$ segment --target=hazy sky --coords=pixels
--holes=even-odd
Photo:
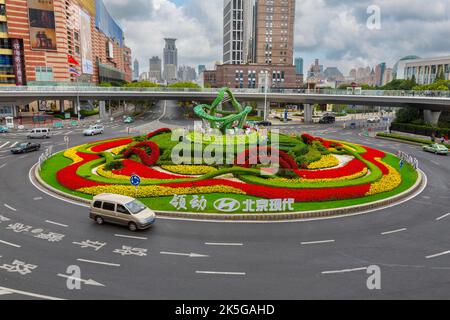
[[[305,71],[317,56],[327,66],[338,66],[346,75],[352,67],[372,65],[385,61],[390,67],[400,58],[407,55],[417,55],[423,57],[450,55],[450,0],[296,0],[295,55],[305,58]],[[164,37],[178,37],[177,45],[179,50],[179,64],[197,65],[202,64],[212,66],[215,61],[222,60],[222,22],[223,0],[104,0],[111,13],[125,30],[126,42],[133,50],[133,56],[139,59],[141,66],[141,72],[147,71],[149,58],[154,55],[162,56],[162,49],[164,45]],[[377,5],[381,11],[381,28],[373,30],[367,29],[367,21],[370,15],[366,11],[370,5]]]

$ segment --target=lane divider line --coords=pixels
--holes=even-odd
[[[96,261],[92,260],[81,259],[77,259],[77,261],[82,262],[94,264],[96,264],[108,266],[120,267],[120,264],[111,263],[105,262]]]
[[[365,267],[361,267],[363,268],[346,269],[341,270],[327,271],[323,271],[322,274],[338,274],[354,272],[363,271],[365,271],[369,268]]]
[[[446,252],[442,252],[437,254],[431,255],[426,257],[426,259],[431,259],[439,257],[450,254],[450,251],[444,251]]]
[[[148,240],[148,238],[144,237],[131,236],[118,234],[113,235],[116,237],[125,238],[127,238],[141,240]]]
[[[436,221],[439,221],[444,219],[450,216],[450,213],[448,213],[436,219]]]
[[[321,244],[334,243],[337,241],[333,240],[323,240],[325,241],[320,241],[306,242],[302,242],[301,245],[312,245]]]
[[[196,274],[200,274],[215,275],[225,275],[242,276],[246,276],[246,273],[244,272],[226,272],[208,271],[196,271]]]
[[[21,246],[19,245],[4,241],[0,240],[0,243],[3,244],[17,248],[21,248]]]
[[[4,204],[5,207],[15,212],[18,210],[13,207],[7,204]]]
[[[402,232],[407,231],[407,228],[401,228],[403,229],[392,230],[394,231],[389,231],[381,233],[381,235],[388,235]]]
[[[31,297],[36,298],[47,300],[65,300],[63,299],[54,297],[38,294],[33,293],[29,292],[12,289],[3,287],[0,287],[0,290],[10,292],[16,294],[27,296]]]
[[[63,224],[48,220],[47,220],[44,222],[51,224],[67,228],[68,227],[70,226]]]
[[[210,246],[242,246],[245,244],[241,243],[220,243],[206,242],[205,245]]]

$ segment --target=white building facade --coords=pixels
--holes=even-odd
[[[450,56],[445,57],[441,57],[424,59],[420,59],[401,61],[398,64],[397,79],[410,79],[415,75],[416,82],[421,85],[434,83],[436,79],[441,73],[443,71],[446,80],[450,80]]]

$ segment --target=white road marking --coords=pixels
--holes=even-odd
[[[51,224],[67,228],[68,227],[70,226],[63,224],[55,222],[48,220],[47,220],[44,222]]]
[[[341,270],[327,271],[323,271],[322,274],[337,274],[346,273],[362,271],[365,271],[369,268],[365,267],[361,267],[363,268],[346,269]]]
[[[70,131],[65,134],[68,135],[74,132],[72,131]]]
[[[143,240],[148,240],[148,238],[144,237],[129,236],[125,235],[116,234],[114,235],[115,237],[126,238],[134,239]]]
[[[19,142],[17,142],[13,143],[10,147],[10,148],[14,148],[18,143]]]
[[[388,235],[396,233],[398,233],[402,232],[407,231],[407,228],[402,228],[404,229],[399,229],[391,231],[389,231],[381,233],[381,235]]]
[[[0,296],[4,295],[8,295],[12,294],[12,292],[4,290],[0,290]]]
[[[8,140],[7,142],[0,146],[0,149],[4,147],[10,143]]]
[[[3,163],[0,167],[0,169],[4,168],[7,164],[6,162],[4,165]]]
[[[440,166],[440,163],[436,162],[437,161],[430,160],[432,163],[438,166]]]
[[[166,252],[160,252],[161,255],[167,255],[180,256],[184,256],[192,258],[205,258],[210,256],[206,255],[205,255],[193,253],[187,253],[189,254],[184,253]]]
[[[57,274],[58,277],[60,277],[72,280],[78,281],[86,285],[96,286],[100,287],[104,287],[106,286],[92,279],[87,280],[83,279],[68,275],[61,274]]]
[[[94,264],[104,265],[109,266],[120,267],[120,264],[119,264],[104,262],[89,260],[81,259],[77,259],[77,261],[82,262],[84,262]]]
[[[436,219],[436,221],[439,221],[444,219],[450,216],[450,213],[448,213]]]
[[[432,255],[426,257],[426,259],[431,259],[446,255],[450,254],[450,251],[445,251],[447,252],[444,252]]]
[[[196,271],[196,274],[201,274],[218,275],[229,275],[242,276],[246,276],[246,273],[244,272],[226,272],[208,271]]]
[[[24,155],[22,156],[21,156],[17,159],[24,159],[28,157],[28,155]]]
[[[325,241],[320,241],[306,242],[302,242],[301,245],[309,245],[322,244],[333,243],[336,241],[334,240],[323,240]]]
[[[35,201],[43,200],[43,198],[41,197],[36,197],[32,199]]]
[[[218,243],[206,242],[205,245],[210,246],[242,246],[245,244],[241,243]]]
[[[63,299],[54,297],[43,295],[27,292],[13,289],[2,287],[0,287],[0,290],[9,292],[17,294],[31,297],[36,298],[47,300],[65,300]]]
[[[21,246],[19,245],[4,241],[0,240],[0,244],[3,244],[17,248],[21,248]]]
[[[4,204],[5,207],[11,210],[16,212],[18,210],[14,208],[7,204]]]

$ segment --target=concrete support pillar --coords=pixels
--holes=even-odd
[[[60,108],[60,112],[63,113],[65,112],[65,102],[64,100],[60,100],[59,103]]]
[[[442,113],[442,111],[438,111],[424,110],[424,119],[426,123],[436,126],[438,125],[439,119]]]
[[[101,119],[106,120],[108,115],[107,116],[106,107],[106,102],[104,101],[99,101],[99,114]]]
[[[309,104],[304,104],[304,114],[305,124],[312,124],[313,122],[313,105]]]

